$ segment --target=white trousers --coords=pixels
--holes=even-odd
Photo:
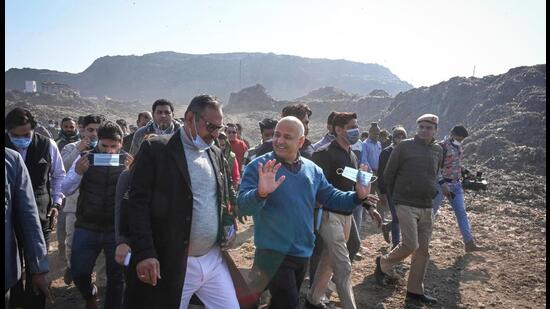
[[[226,263],[221,254],[219,246],[215,246],[206,254],[199,257],[195,257],[189,256],[187,260],[187,268],[180,306],[180,309],[186,309],[193,294],[196,294],[199,299],[204,303],[206,309],[231,308],[240,309],[233,283]]]

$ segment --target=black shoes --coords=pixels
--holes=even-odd
[[[380,262],[381,256],[377,256],[379,257],[376,257],[376,265],[374,274],[376,281],[379,285],[384,285],[384,280],[386,276],[386,275],[381,269]]]
[[[425,294],[417,294],[409,292],[407,292],[406,295],[406,300],[404,301],[409,302],[411,301],[416,302],[420,302],[426,304],[435,304],[437,303],[437,299],[433,297],[429,296]]]
[[[318,309],[327,309],[328,307],[322,302],[317,305],[313,304],[306,298],[304,306],[305,308]]]
[[[389,223],[383,223],[382,228],[383,235],[384,239],[388,244],[391,243],[390,235],[391,227],[392,222],[387,222]]]

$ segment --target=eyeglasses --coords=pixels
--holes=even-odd
[[[200,118],[204,121],[205,121],[206,126],[207,130],[211,133],[217,131],[218,131],[224,127],[223,123],[220,125],[216,125],[207,121],[202,115],[199,115]]]

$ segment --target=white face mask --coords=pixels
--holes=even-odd
[[[208,144],[198,135],[198,131],[196,126],[196,122],[193,120],[194,127],[196,134],[196,136],[192,139],[193,143],[198,150],[200,151],[204,151],[208,149],[214,145],[214,141],[213,141],[209,144]]]
[[[452,142],[453,145],[457,146],[461,146],[463,144],[461,142],[453,139]]]
[[[336,172],[346,178],[350,180],[355,182],[359,181],[362,185],[367,186],[371,180],[373,178],[376,180],[376,176],[373,177],[373,175],[373,174],[368,172],[362,171],[349,167],[346,166],[344,169],[339,168]]]

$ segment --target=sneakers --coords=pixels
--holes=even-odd
[[[64,274],[63,278],[64,282],[66,285],[70,285],[73,281],[71,271],[72,270],[68,267],[67,267]]]
[[[428,295],[424,294],[420,294],[412,293],[407,291],[406,295],[406,299],[405,302],[419,302],[430,305],[437,304],[437,299]]]
[[[482,248],[476,245],[475,241],[473,240],[468,241],[470,242],[465,243],[465,251],[468,253],[476,251],[480,251]]]
[[[391,243],[390,235],[391,227],[392,222],[388,222],[383,224],[382,229],[384,239],[388,244]]]
[[[380,263],[381,256],[377,256],[375,262],[376,260],[376,265],[374,274],[376,281],[379,285],[384,285],[384,280],[386,276],[386,274],[382,271]]]

